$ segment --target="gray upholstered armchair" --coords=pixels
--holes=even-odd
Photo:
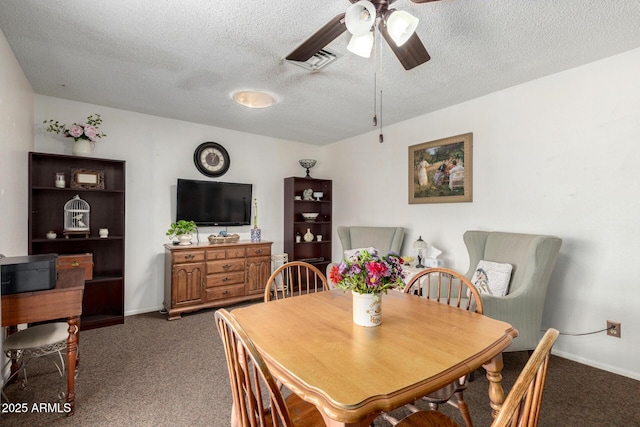
[[[337,233],[342,245],[342,249],[341,258],[344,251],[353,249],[362,248],[373,247],[379,250],[380,254],[385,255],[391,252],[400,253],[404,235],[404,227],[384,227],[362,226],[338,226]],[[327,277],[329,277],[329,270],[334,264],[327,265]],[[331,282],[329,286],[334,286]]]
[[[490,317],[508,322],[518,330],[519,334],[507,351],[534,350],[542,335],[541,326],[547,287],[562,243],[561,239],[553,236],[498,232],[476,231],[467,231],[464,235],[464,241],[468,251],[470,260],[469,269],[465,276],[471,279],[480,260],[511,264],[513,268],[507,295],[500,297],[489,295],[482,295],[484,314]]]

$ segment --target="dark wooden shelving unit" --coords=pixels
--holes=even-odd
[[[125,211],[125,161],[30,152],[29,157],[29,193],[28,246],[29,254],[57,253],[58,255],[89,253],[93,254],[93,279],[86,281],[83,300],[83,312],[80,326],[83,330],[124,323]],[[67,238],[63,235],[64,221],[64,204],[72,198],[77,194],[90,205],[90,236],[71,236]],[[104,189],[81,189],[69,188],[72,169],[84,169],[104,172]],[[55,188],[55,175],[60,172],[65,174],[66,188]],[[109,228],[108,238],[100,238],[98,234],[100,228]],[[53,229],[57,234],[57,239],[46,239],[46,232]]]
[[[284,179],[284,250],[288,255],[289,261],[305,261],[317,266],[324,274],[327,266],[331,261],[332,233],[332,180],[323,179],[290,177]],[[295,196],[302,196],[305,189],[311,189],[315,192],[323,192],[323,197],[319,200],[295,200]],[[322,235],[322,241],[305,242],[302,238],[300,243],[296,242],[296,233],[300,233],[301,237],[306,233],[308,228],[314,236]],[[302,213],[316,213],[320,213],[315,221],[307,221],[303,218]]]

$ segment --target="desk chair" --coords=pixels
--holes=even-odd
[[[219,309],[215,314],[216,324],[224,345],[225,352],[233,397],[232,421],[231,425],[246,427],[268,426],[305,427],[315,427],[324,425],[323,418],[314,405],[306,402],[293,393],[285,400],[268,368],[254,344],[232,314],[224,309]]]
[[[23,375],[22,386],[26,387],[28,381],[26,368],[29,362],[34,359],[40,357],[53,355],[57,353],[60,360],[60,365],[54,359],[50,359],[57,369],[61,377],[64,377],[65,365],[64,358],[62,352],[67,348],[68,328],[67,322],[57,322],[33,326],[10,335],[5,340],[3,346],[3,351],[9,360],[5,365],[3,371],[11,364],[16,364],[17,368],[12,373],[7,380],[5,384],[9,384],[21,371]],[[3,390],[2,395],[7,401],[9,401]]]
[[[497,416],[492,423],[490,427],[506,427],[510,426],[529,427],[534,427],[538,426],[543,393],[546,381],[546,377],[551,350],[560,332],[551,328],[545,334],[539,343],[508,394]],[[411,414],[399,422],[395,427],[458,427],[456,423],[444,414],[436,411],[418,411]]]
[[[428,268],[413,276],[405,287],[404,292],[408,294],[415,295],[432,300],[436,302],[455,306],[460,309],[483,314],[483,304],[478,291],[470,281],[462,274],[446,268]],[[457,380],[434,392],[421,398],[427,402],[432,409],[436,410],[440,404],[449,403],[460,411],[467,427],[473,427],[467,403],[463,400],[463,392],[467,387],[469,376],[465,375]],[[385,413],[380,415],[393,425],[399,425],[398,420]],[[412,405],[407,405],[408,410],[417,411],[416,407]],[[408,327],[415,327],[414,324]]]
[[[329,285],[327,280],[323,273],[317,268],[311,264],[300,261],[292,261],[279,266],[272,274],[267,281],[264,298],[264,302],[310,293],[329,290]]]

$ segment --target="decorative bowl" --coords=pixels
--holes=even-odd
[[[319,215],[319,213],[302,213],[303,218],[307,221],[315,221],[316,219]]]
[[[302,159],[298,161],[302,167],[307,169],[311,168],[315,165],[317,161],[313,159]]]
[[[313,192],[313,197],[317,199],[317,201],[321,201],[320,200],[323,196],[324,195],[323,192]]]

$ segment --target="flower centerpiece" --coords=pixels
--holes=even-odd
[[[98,131],[99,126],[103,123],[100,114],[89,115],[84,123],[73,123],[70,127],[52,119],[43,121],[43,124],[48,124],[46,131],[62,135],[74,139],[74,145],[72,151],[74,155],[89,155],[91,152],[91,143],[95,143],[101,138],[107,135]]]
[[[341,263],[333,266],[329,272],[330,280],[339,288],[352,291],[354,304],[353,313],[354,323],[364,326],[378,326],[381,322],[381,294],[386,294],[389,289],[404,288],[402,268],[403,260],[398,254],[392,253],[385,256],[380,256],[379,251],[373,248],[357,250],[346,256]]]

